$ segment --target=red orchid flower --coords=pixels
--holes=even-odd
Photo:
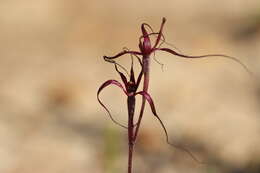
[[[143,75],[143,69],[141,69],[141,70],[136,81],[133,69],[133,63],[130,71],[130,75],[129,82],[126,77],[123,73],[118,70],[117,63],[115,63],[115,68],[118,73],[120,76],[123,83],[123,85],[118,81],[113,79],[109,80],[108,80],[102,84],[98,90],[97,94],[97,98],[99,102],[102,106],[107,112],[112,121],[118,125],[128,130],[128,143],[129,147],[128,164],[128,172],[131,173],[132,167],[132,158],[134,146],[136,139],[136,131],[140,123],[134,124],[135,103],[135,96],[140,95],[142,95],[148,102],[150,104],[151,110],[153,114],[157,119],[161,125],[164,131],[166,138],[167,143],[188,153],[192,158],[198,162],[199,162],[193,155],[190,151],[183,147],[178,145],[172,144],[169,142],[168,133],[162,121],[157,114],[154,104],[153,100],[148,92],[142,91],[137,92],[139,85]],[[123,125],[115,120],[108,109],[102,102],[99,97],[100,94],[102,90],[110,85],[114,85],[120,88],[124,92],[127,97],[128,113],[128,126]],[[141,111],[143,111],[143,108],[141,108]],[[142,63],[140,62],[140,63],[142,67]]]
[[[157,51],[162,51],[167,52],[180,57],[187,58],[197,58],[216,57],[222,57],[234,60],[235,61],[241,65],[248,71],[251,73],[248,69],[241,61],[234,57],[229,56],[222,54],[212,54],[196,56],[185,55],[173,50],[169,48],[161,48],[161,44],[165,43],[165,38],[162,32],[167,18],[163,18],[162,21],[159,32],[154,32],[152,28],[149,24],[143,23],[141,26],[142,35],[139,38],[139,51],[136,51],[124,50],[114,56],[105,56],[103,57],[106,61],[111,62],[112,59],[115,59],[123,55],[128,54],[138,56],[138,55],[143,57],[143,62],[145,58],[149,58],[149,56],[153,53]],[[153,46],[152,45],[150,36],[157,36],[157,37]],[[147,30],[146,27],[147,27],[153,32],[149,33]],[[144,68],[145,68],[145,64],[144,63]],[[145,69],[144,70],[145,73]]]
[[[132,159],[133,149],[135,141],[134,135],[135,129],[134,121],[135,103],[135,96],[140,95],[141,95],[147,100],[150,105],[152,112],[158,119],[162,125],[165,130],[166,135],[168,136],[165,128],[157,114],[155,108],[154,103],[151,97],[147,92],[143,91],[136,92],[140,83],[141,79],[143,75],[143,69],[141,69],[141,70],[136,81],[133,69],[133,62],[132,64],[130,72],[130,77],[129,82],[126,77],[123,73],[118,70],[116,62],[115,64],[115,68],[116,70],[119,74],[123,83],[123,85],[119,82],[116,80],[108,80],[102,84],[98,90],[97,94],[97,98],[99,102],[104,108],[105,109],[112,120],[114,122],[120,126],[124,128],[128,129],[128,137],[129,151],[129,155],[128,172],[131,172],[132,166]],[[118,87],[123,90],[123,91],[127,97],[128,113],[128,126],[125,126],[115,120],[112,116],[110,112],[106,107],[101,101],[99,97],[100,92],[105,88],[110,85],[114,85]]]
[[[124,128],[130,128],[124,125],[123,125],[115,120],[112,116],[110,112],[107,108],[102,102],[99,96],[102,90],[107,87],[111,85],[114,85],[120,88],[125,94],[130,102],[128,109],[130,110],[134,110],[134,107],[131,105],[135,105],[135,96],[137,95],[141,95],[147,100],[150,105],[152,112],[156,117],[157,115],[156,110],[154,104],[154,103],[151,97],[147,92],[143,91],[141,91],[137,92],[137,90],[141,81],[143,74],[143,69],[139,74],[137,79],[136,81],[133,69],[133,65],[132,67],[131,65],[130,76],[129,82],[126,77],[123,73],[118,70],[117,64],[115,64],[115,68],[118,73],[120,76],[123,83],[123,86],[119,81],[111,79],[104,82],[99,88],[97,94],[97,98],[102,107],[105,109],[112,120],[113,121],[117,124]]]
[[[131,162],[130,154],[132,156],[132,146],[136,140],[140,126],[144,111],[146,100],[149,103],[153,113],[160,122],[164,130],[166,137],[167,143],[175,147],[179,148],[187,153],[195,160],[202,163],[196,159],[190,151],[178,145],[174,145],[169,142],[167,132],[162,122],[158,116],[155,109],[153,101],[149,94],[148,95],[150,64],[150,55],[158,51],[168,52],[173,55],[184,58],[195,58],[218,57],[222,57],[230,59],[238,63],[250,74],[252,74],[245,65],[239,60],[237,58],[221,54],[212,54],[197,56],[192,56],[183,54],[169,48],[161,47],[165,43],[165,38],[163,34],[163,29],[166,22],[166,18],[163,18],[160,28],[158,32],[154,32],[152,28],[149,24],[143,23],[141,26],[142,35],[139,38],[139,51],[124,50],[117,54],[113,56],[105,56],[103,57],[105,61],[115,64],[116,71],[118,72],[122,80],[124,85],[119,82],[115,80],[109,80],[104,83],[99,89],[97,95],[99,103],[104,107],[113,121],[123,127],[128,129],[129,141],[129,162]],[[115,121],[112,117],[109,111],[99,99],[99,94],[103,89],[110,85],[115,85],[122,89],[127,96],[128,102],[128,116],[129,118],[127,127]],[[131,66],[130,79],[128,82],[126,78],[117,68],[119,64],[114,60],[126,54],[130,54],[131,56],[135,56],[139,61],[141,65],[141,71],[138,77],[137,81],[135,81],[133,69],[133,65]],[[135,102],[135,95],[142,95],[142,103],[137,123],[134,125],[133,121]],[[143,84],[143,88],[141,92],[137,92],[138,87],[140,83],[142,76],[144,77]],[[154,42],[152,45],[151,36],[157,36]],[[129,173],[131,172],[131,163],[129,163],[129,169]],[[147,31],[150,30],[150,32]]]
[[[165,42],[165,38],[163,34],[163,29],[167,18],[163,18],[162,21],[159,32],[154,32],[152,28],[149,24],[143,23],[141,26],[142,35],[139,38],[139,51],[124,50],[114,56],[105,56],[103,57],[105,61],[107,61],[111,63],[117,63],[113,60],[127,54],[133,55],[140,59],[139,55],[140,56],[142,56],[142,65],[144,77],[143,87],[143,91],[147,94],[149,85],[150,59],[150,55],[155,52],[158,51],[162,51],[167,52],[174,55],[185,58],[197,58],[218,57],[222,57],[230,59],[238,63],[250,74],[252,74],[251,72],[241,61],[234,57],[229,56],[222,54],[211,54],[198,56],[194,56],[186,55],[179,53],[176,51],[169,48],[161,48],[161,47]],[[143,96],[141,109],[139,117],[137,124],[137,128],[135,132],[134,138],[136,138],[138,133],[145,106],[146,98]],[[152,36],[157,36],[154,44],[152,46],[151,37]],[[152,31],[149,33],[147,29],[148,28]]]

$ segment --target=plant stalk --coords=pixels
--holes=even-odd
[[[143,87],[143,91],[148,92],[149,81],[150,65],[150,59],[149,55],[147,55],[143,57],[143,68],[144,78]],[[140,112],[136,128],[134,136],[134,141],[136,141],[137,136],[141,122],[143,116],[146,100],[144,96],[142,98],[142,103]]]
[[[134,120],[135,104],[135,96],[128,96],[127,102],[128,106],[128,144],[129,148],[128,155],[128,173],[132,173],[132,161],[134,146]]]

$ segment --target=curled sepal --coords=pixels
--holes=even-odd
[[[109,80],[105,82],[100,86],[99,90],[98,88],[97,97],[98,101],[101,105],[107,112],[112,121],[116,124],[122,127],[127,129],[127,126],[125,126],[115,120],[112,116],[110,112],[106,106],[102,103],[99,97],[100,92],[106,87],[110,85],[115,85],[122,89],[126,95],[127,93],[125,89],[121,84],[121,83],[115,80]]]

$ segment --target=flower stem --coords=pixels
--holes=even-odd
[[[132,161],[134,146],[134,120],[135,104],[135,96],[128,96],[127,102],[128,106],[128,144],[129,148],[128,155],[128,173],[132,173]]]
[[[144,92],[148,92],[149,81],[150,61],[150,57],[148,55],[143,57],[143,71],[144,75],[143,90]],[[143,116],[146,100],[144,96],[142,98],[142,103],[140,112],[136,128],[134,136],[134,141],[136,141],[137,136],[141,122]]]

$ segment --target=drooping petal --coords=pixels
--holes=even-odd
[[[136,95],[139,94],[143,96],[148,102],[150,105],[152,111],[155,117],[157,118],[161,125],[165,133],[167,143],[170,144],[169,141],[168,134],[166,128],[163,123],[162,121],[157,114],[154,104],[154,103],[151,97],[147,92],[143,91],[136,93]]]
[[[100,88],[98,90],[98,94],[106,87],[110,85],[115,85],[119,87],[123,90],[126,95],[127,95],[127,93],[125,89],[121,83],[116,80],[109,80],[105,82],[100,86]]]
[[[158,50],[167,52],[180,57],[187,58],[201,58],[216,57],[221,57],[233,60],[234,61],[241,65],[249,74],[253,76],[253,74],[245,64],[244,64],[238,59],[234,57],[229,56],[222,54],[210,54],[198,56],[194,56],[186,55],[178,53],[177,52],[172,50],[173,49],[165,48],[157,48],[153,50],[156,51]]]
[[[232,59],[236,59],[237,60],[236,58],[221,54],[209,54],[207,55],[193,56],[181,54],[171,49],[167,48],[156,48],[155,51],[158,50],[167,52],[172,54],[178,56],[186,58],[202,58],[211,57],[216,56],[214,57],[219,56],[224,57]]]
[[[118,125],[122,127],[127,129],[127,126],[125,126],[115,120],[112,116],[110,112],[106,106],[102,103],[99,97],[100,92],[106,87],[110,85],[115,85],[119,87],[123,90],[125,94],[127,94],[125,89],[124,88],[118,81],[114,80],[109,80],[105,82],[100,86],[99,90],[98,88],[97,97],[98,101],[101,105],[106,111],[113,122]]]
[[[151,97],[147,92],[142,91],[135,94],[139,94],[145,97],[145,98],[148,102],[149,103],[151,108],[154,115],[157,119],[161,125],[162,129],[163,128],[165,135],[167,144],[168,144],[173,147],[177,148],[183,151],[189,155],[190,155],[192,159],[201,164],[203,164],[205,163],[199,160],[193,155],[191,151],[190,151],[186,148],[180,145],[172,143],[169,140],[169,138],[167,130],[164,124],[158,115],[157,115],[153,101]]]

